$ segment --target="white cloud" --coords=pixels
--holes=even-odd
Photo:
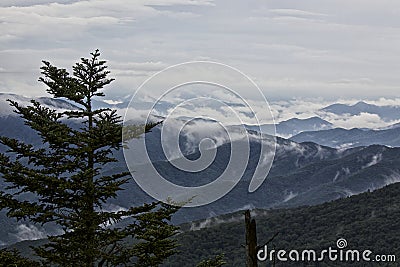
[[[374,155],[369,163],[368,163],[364,166],[361,168],[365,168],[370,167],[379,163],[382,159],[382,154],[380,153],[375,155]]]
[[[368,128],[375,129],[384,127],[396,123],[397,121],[386,122],[376,114],[372,114],[363,112],[358,115],[352,115],[348,114],[340,115],[336,115],[331,113],[327,113],[322,117],[335,125],[335,127],[339,127],[348,129],[357,128]]]
[[[232,216],[231,218],[224,219],[216,217],[211,217],[201,221],[193,223],[191,225],[190,231],[196,231],[200,230],[204,228],[212,227],[220,224],[225,223],[235,222],[243,220],[244,219],[240,216],[238,216],[236,217]],[[239,210],[251,209],[254,209],[254,207],[249,207],[247,206],[242,209]]]
[[[17,233],[15,234],[16,238],[20,241],[27,240],[34,240],[46,238],[47,236],[43,231],[39,230],[36,226],[32,225],[21,224],[16,227]]]
[[[299,193],[293,193],[291,190],[287,195],[287,193],[285,194],[283,202],[287,202],[292,199],[296,197],[298,194]]]
[[[376,100],[373,100],[367,101],[367,103],[374,104],[378,106],[393,106],[400,107],[400,98],[393,98],[391,99],[382,97]]]

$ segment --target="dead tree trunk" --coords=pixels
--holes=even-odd
[[[255,219],[251,219],[250,210],[247,210],[245,213],[246,235],[246,252],[247,260],[246,258],[247,267],[256,267],[258,266],[257,261],[257,240],[256,227],[256,223]]]

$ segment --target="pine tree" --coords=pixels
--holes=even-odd
[[[118,193],[129,180],[129,172],[123,172],[110,175],[102,175],[102,169],[107,165],[117,161],[112,153],[122,148],[122,122],[114,109],[94,109],[93,100],[97,97],[104,97],[103,88],[112,82],[105,61],[99,59],[101,53],[97,50],[88,58],[83,58],[73,66],[72,76],[66,69],[57,68],[47,61],[43,61],[41,82],[47,86],[47,92],[57,98],[65,99],[76,105],[76,110],[59,111],[48,108],[33,100],[32,105],[24,107],[13,101],[9,101],[19,115],[25,120],[25,124],[37,132],[43,144],[40,148],[11,138],[1,137],[0,142],[10,150],[5,154],[0,154],[0,173],[7,185],[0,193],[0,209],[7,209],[7,215],[18,220],[28,220],[36,224],[56,223],[62,230],[63,234],[48,237],[49,243],[34,249],[35,253],[42,258],[44,265],[73,266],[116,266],[120,265],[157,266],[166,258],[175,252],[176,244],[171,238],[176,232],[177,228],[169,223],[171,216],[176,212],[177,207],[157,202],[146,204],[121,211],[108,211],[104,208],[108,200],[117,197]],[[130,218],[130,224],[125,227],[108,227],[126,218]],[[35,198],[24,198],[25,193],[33,194]],[[153,125],[142,127],[144,131],[149,131]],[[139,135],[137,131],[132,137]]]
[[[209,259],[205,259],[200,262],[196,267],[220,267],[226,264],[226,262],[224,258],[225,257],[224,254],[220,254],[214,257]]]
[[[30,267],[35,266],[36,262],[34,261],[21,256],[19,252],[15,249],[13,250],[1,249],[0,252],[0,266],[7,266],[13,267],[11,266],[24,267]]]

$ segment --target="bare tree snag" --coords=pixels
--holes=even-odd
[[[246,255],[247,257],[246,262],[246,266],[249,267],[256,267],[258,266],[257,261],[257,240],[256,227],[256,223],[255,219],[251,219],[251,217],[250,210],[246,210],[245,213],[246,235]]]

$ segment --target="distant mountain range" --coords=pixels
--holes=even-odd
[[[334,126],[331,123],[318,117],[310,117],[312,118],[302,119],[294,118],[284,121],[280,122],[276,124],[276,135],[283,137],[290,137],[304,131],[314,131],[319,130],[330,129]],[[259,126],[245,125],[247,129],[257,131],[261,131],[266,133],[270,133],[273,125],[269,124],[265,124]]]
[[[348,114],[353,116],[355,115],[359,115],[362,113],[368,113],[377,115],[382,119],[388,122],[395,120],[400,120],[400,106],[379,106],[371,104],[366,103],[361,101],[353,105],[341,104],[334,104],[321,109],[323,111],[332,113],[337,115],[341,115]]]
[[[17,116],[18,115],[13,112],[13,107],[11,107],[7,101],[7,99],[18,102],[19,104],[24,106],[32,104],[30,102],[32,98],[30,98],[14,94],[4,93],[0,93],[0,117],[9,116],[9,115],[13,115]],[[35,100],[47,107],[55,109],[62,109],[69,110],[76,109],[76,106],[66,101],[61,99],[57,99],[46,97],[37,97],[39,98],[35,98]]]
[[[301,143],[302,142],[312,142],[317,143],[321,145],[332,147],[340,148],[344,148],[362,146],[367,146],[372,144],[376,144],[388,146],[393,147],[400,147],[400,127],[391,127],[391,128],[384,130],[357,129],[357,128],[348,130],[342,128],[338,128],[326,130],[305,132],[300,133],[290,138],[290,140]]]
[[[282,138],[277,137],[276,152],[273,166],[267,178],[258,190],[253,193],[248,193],[249,182],[255,170],[259,157],[261,140],[249,128],[250,140],[250,150],[249,163],[242,178],[233,190],[221,199],[209,205],[200,207],[180,210],[174,217],[175,223],[181,223],[236,211],[247,207],[264,208],[294,207],[304,205],[313,205],[379,188],[395,182],[400,181],[400,148],[391,148],[380,145],[342,149],[333,148],[310,142],[299,143]],[[230,158],[230,149],[232,144],[210,126],[217,123],[198,120],[189,124],[190,132],[183,132],[179,138],[179,144],[185,157],[193,159],[199,158],[198,143],[207,133],[212,135],[218,145],[216,158],[212,164],[203,171],[189,174],[181,171],[174,167],[166,159],[162,149],[160,140],[161,130],[159,126],[153,129],[146,137],[146,142],[150,156],[157,170],[171,181],[181,185],[192,186],[208,183],[220,175],[224,170]],[[0,135],[10,136],[36,145],[40,145],[39,137],[8,109],[2,107],[6,104],[1,103],[0,127]],[[117,209],[152,201],[150,197],[140,189],[132,179],[119,194],[118,198],[109,203],[110,207]],[[295,127],[302,127],[299,131],[309,129],[332,127],[330,123],[315,117],[305,120],[293,119],[281,123],[278,129],[286,133],[297,131]],[[11,243],[21,240],[21,225],[7,218],[2,211],[0,218],[3,226],[0,230],[0,241],[4,243]],[[122,152],[118,151],[115,155],[118,161],[103,170],[105,175],[127,170]],[[75,108],[66,101],[43,98],[39,100],[49,107],[57,109],[64,109]],[[40,232],[48,231],[53,232],[58,230],[51,227],[39,228],[35,229]],[[13,96],[24,103],[28,103],[26,98]],[[232,142],[243,142],[242,138],[237,138]],[[271,138],[265,134],[262,139]],[[2,98],[11,98],[2,94]],[[0,147],[0,151],[4,152],[4,147]],[[239,129],[236,134],[240,133]]]

